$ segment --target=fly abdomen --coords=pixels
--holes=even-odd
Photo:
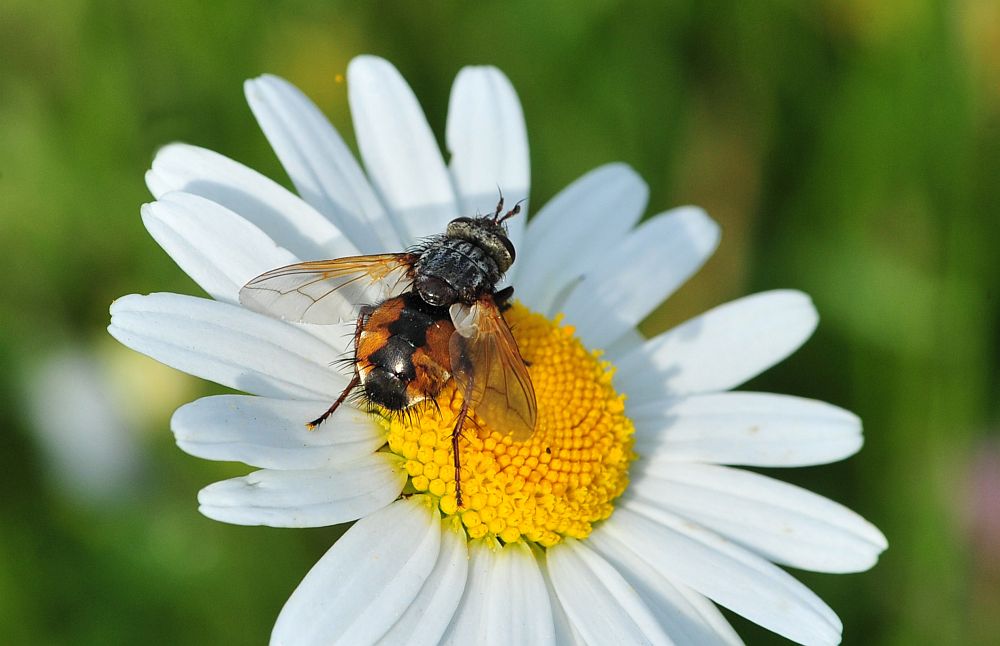
[[[404,338],[397,336],[390,336],[382,347],[367,357],[371,368],[364,374],[363,385],[367,397],[374,402],[392,410],[401,410],[411,404],[407,395],[407,387],[416,377],[414,366],[412,359],[415,347]]]
[[[381,367],[374,367],[365,374],[363,386],[367,399],[389,410],[402,410],[408,407],[410,403],[407,393],[407,384],[389,371]]]
[[[447,366],[447,346],[452,330],[446,309],[429,306],[415,293],[409,292],[379,304],[364,322],[356,357],[360,366],[359,377],[368,399],[390,410],[402,410],[440,389],[441,371],[437,364],[442,362]],[[431,340],[433,348],[427,347]]]

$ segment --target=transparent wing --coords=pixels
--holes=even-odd
[[[239,295],[240,303],[252,310],[294,322],[329,324],[355,317],[357,305],[379,302],[407,290],[412,284],[413,268],[417,254],[401,253],[350,257],[331,260],[305,262],[274,269],[253,279],[242,288]]]
[[[534,433],[537,416],[537,404],[530,376],[509,327],[491,296],[486,296],[471,307],[460,305],[451,306],[451,314],[457,330],[450,339],[450,355],[453,377],[473,410],[493,429],[512,436],[517,442],[527,439]]]

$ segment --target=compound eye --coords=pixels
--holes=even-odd
[[[468,223],[472,222],[472,219],[468,217],[463,216],[455,219],[448,224],[463,223]]]
[[[511,263],[513,263],[515,259],[515,249],[511,241],[505,236],[500,236],[501,242],[510,255]]]

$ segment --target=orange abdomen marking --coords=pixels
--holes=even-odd
[[[401,410],[426,398],[436,396],[451,377],[450,372],[449,342],[454,329],[446,309],[427,305],[416,294],[407,293],[378,304],[364,322],[355,355],[361,381],[367,395],[372,401],[392,410]]]

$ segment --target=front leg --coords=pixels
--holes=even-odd
[[[511,307],[510,301],[514,292],[514,286],[508,286],[493,293],[493,298],[496,305],[501,312],[505,311]]]

